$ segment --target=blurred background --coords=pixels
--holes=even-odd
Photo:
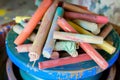
[[[15,18],[17,16],[24,16],[28,15],[28,16],[32,14],[37,7],[37,6],[34,5],[34,0],[29,0],[31,1],[25,0],[0,0],[0,24],[6,23],[11,21],[11,19],[12,21],[14,17]]]

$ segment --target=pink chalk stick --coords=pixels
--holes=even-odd
[[[108,64],[106,60],[93,48],[90,44],[86,43],[80,43],[80,47],[84,50],[85,50],[86,53],[99,65],[103,70],[107,68],[108,66]]]
[[[27,52],[28,52],[30,47],[32,44],[22,44],[24,45],[19,45],[16,47],[14,48],[16,48],[18,53]]]
[[[66,57],[53,60],[49,60],[41,62],[38,63],[39,67],[39,69],[43,69],[55,67],[69,64],[72,64],[85,61],[92,60],[87,54],[82,54],[80,55],[76,56],[78,57],[73,57],[69,56],[71,57]]]
[[[106,60],[93,48],[90,44],[82,42],[80,42],[79,45],[93,60],[104,70],[105,69],[108,67],[108,64]],[[64,18],[60,19],[62,18],[58,18],[57,22],[59,26],[65,31],[68,32],[73,32],[71,31],[75,32],[75,30],[77,34],[77,31],[73,28],[70,27],[72,26],[67,26],[67,25],[64,27],[65,26],[58,23],[62,23],[63,24],[64,23],[65,24],[64,22],[66,21],[66,24],[69,24],[67,22]],[[68,28],[65,28],[66,26]]]
[[[57,23],[64,31],[68,32],[77,33],[77,31],[69,24],[68,24],[64,18],[58,17]]]
[[[23,44],[21,45],[17,45],[19,46],[15,47],[18,53],[30,52],[29,51],[29,50],[32,44]],[[59,54],[57,51],[53,51],[50,58],[53,59],[58,59],[60,55]]]
[[[59,54],[57,51],[53,51],[50,58],[53,59],[58,59],[60,55]]]
[[[97,23],[101,24],[105,24],[109,21],[108,18],[109,17],[97,15],[84,13],[70,12],[65,12],[65,15],[63,15],[67,18],[72,19],[79,19],[88,21]]]

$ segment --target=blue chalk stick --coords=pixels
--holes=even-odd
[[[53,39],[53,32],[60,29],[58,25],[57,24],[57,20],[59,16],[63,16],[64,10],[62,7],[58,7],[55,14],[51,27],[49,32],[48,35],[47,39],[42,52],[43,56],[47,58],[50,58],[53,50],[54,49],[55,41],[57,41]]]

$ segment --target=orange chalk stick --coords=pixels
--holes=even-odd
[[[68,32],[77,33],[77,31],[69,24],[67,22],[64,18],[60,17],[58,17],[57,23],[64,31]],[[68,26],[69,26],[69,27],[68,28]]]
[[[17,45],[19,45],[23,43],[30,35],[35,28],[37,24],[42,18],[44,14],[49,7],[52,3],[52,0],[43,0],[43,1],[35,12],[34,14],[24,29],[15,40],[14,43]]]
[[[32,44],[22,44],[24,45],[19,45],[15,47],[18,53],[28,52],[30,47]]]

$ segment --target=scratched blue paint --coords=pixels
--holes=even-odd
[[[33,63],[29,62],[29,59],[27,53],[19,54],[17,52],[15,48],[16,45],[13,43],[15,38],[17,37],[17,34],[12,31],[14,30],[10,30],[10,31],[7,36],[6,41],[6,45],[7,53],[9,57],[16,66],[17,66],[21,69],[31,74],[31,75],[35,75],[37,77],[47,80],[48,78],[52,80],[52,79],[57,80],[58,78],[63,79],[68,79],[68,78],[72,80],[77,78],[81,80],[85,78],[91,77],[91,75],[94,79],[94,76],[98,74],[98,73],[102,73],[104,71],[102,70],[101,70],[93,60],[79,63],[66,65],[52,68],[47,69],[43,70],[40,70],[39,71],[37,62],[48,60],[48,59],[42,57],[44,56],[41,56],[41,57],[36,63],[34,67],[32,69],[32,64]],[[108,61],[109,65],[109,67],[113,65],[113,64],[116,60],[118,58],[120,47],[120,42],[118,34],[113,30],[108,37],[109,39],[114,41],[114,45],[117,49],[115,53],[112,55],[110,55],[104,51],[99,51],[102,56]],[[31,41],[27,41],[24,43],[28,43]],[[76,71],[73,75],[72,71]],[[93,78],[92,80],[94,80]]]
[[[91,70],[87,70],[82,73],[82,76],[85,77],[91,76],[91,74],[94,75],[96,75],[97,70],[95,69],[97,68],[92,68]]]
[[[93,76],[91,76],[87,78],[81,79],[80,77],[77,76],[82,74],[79,73],[77,75],[76,74],[74,75],[73,73],[72,76],[67,76],[67,77],[62,75],[62,77],[64,77],[64,80],[99,80],[100,77],[101,77],[102,74],[101,73],[98,74]],[[45,80],[42,78],[41,77],[37,77],[35,75],[30,74],[20,69],[19,71],[20,71],[20,73],[22,77],[24,80],[30,80],[31,79],[31,80]],[[61,79],[61,78],[58,77],[58,79]],[[71,75],[71,74],[67,74],[67,75]],[[66,73],[65,73],[66,74]],[[54,74],[53,74],[54,75]],[[63,79],[63,78],[62,79]],[[69,79],[70,78],[70,79]]]
[[[43,79],[42,79],[33,75],[30,74],[20,69],[19,70],[19,71],[21,75],[21,77],[25,80],[45,80]]]

